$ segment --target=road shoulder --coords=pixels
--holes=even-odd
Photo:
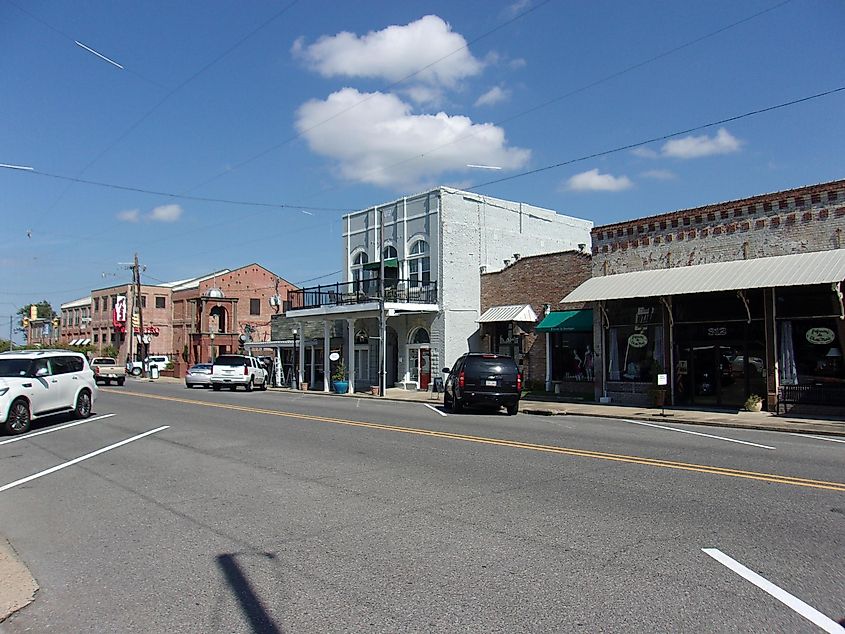
[[[9,542],[0,536],[0,622],[31,603],[34,599],[39,586],[27,568],[19,558]]]

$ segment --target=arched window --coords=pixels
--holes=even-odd
[[[412,246],[408,257],[409,275],[411,286],[424,286],[430,284],[430,260],[428,243],[422,239],[415,242]]]
[[[389,245],[383,249],[383,255],[385,260],[393,258],[394,259],[398,258],[398,252],[395,246]]]
[[[364,271],[363,266],[368,263],[368,256],[364,251],[358,253],[354,256],[351,268],[352,280],[355,284],[355,288],[358,289],[360,283],[364,278]]]
[[[409,338],[409,344],[426,344],[430,343],[430,337],[428,332],[425,328],[420,327],[411,332]]]
[[[364,345],[368,343],[369,339],[368,333],[364,330],[358,330],[355,334],[355,344]]]

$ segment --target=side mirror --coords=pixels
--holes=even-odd
[[[448,368],[443,368],[442,371],[443,373],[448,374],[450,373],[450,369]]]

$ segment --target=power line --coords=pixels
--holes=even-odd
[[[666,140],[679,136],[703,130],[709,128],[795,105],[835,94],[845,90],[845,85],[840,87],[775,105],[762,108],[726,118],[702,124],[682,130],[656,136],[648,139],[579,157],[512,175],[471,186],[463,189],[470,191],[491,185],[512,180],[556,168],[640,147],[648,144]]]
[[[500,126],[522,117],[569,98],[667,57],[701,42],[716,36],[771,12],[791,2],[793,0],[784,0],[779,3],[734,22],[626,67],[543,102],[492,123],[495,126]],[[478,132],[469,132],[452,140],[429,149],[381,168],[371,170],[366,174],[372,174],[378,171],[387,170],[418,160],[432,153],[470,138],[478,136]],[[346,187],[347,183],[324,189],[309,197],[315,196]]]
[[[223,171],[218,173],[187,190],[189,192],[206,185],[232,172],[301,137],[305,134],[327,123],[364,104],[374,97],[376,93],[372,93],[365,98],[302,130],[278,143],[271,146]],[[552,0],[542,0],[506,21],[470,40],[464,45],[435,60],[411,73],[389,84],[384,88],[388,91],[458,53],[469,48],[469,46],[485,38],[519,20],[549,3]]]

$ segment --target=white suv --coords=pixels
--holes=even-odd
[[[29,350],[0,353],[0,429],[9,434],[20,434],[29,431],[31,420],[62,412],[74,412],[78,418],[87,418],[90,414],[98,393],[93,372],[84,355],[64,350]]]
[[[267,371],[262,364],[259,359],[251,356],[231,354],[218,356],[212,367],[211,383],[214,391],[218,391],[225,385],[234,391],[238,385],[244,386],[247,391],[252,391],[254,387],[263,390],[267,389],[269,376]]]

